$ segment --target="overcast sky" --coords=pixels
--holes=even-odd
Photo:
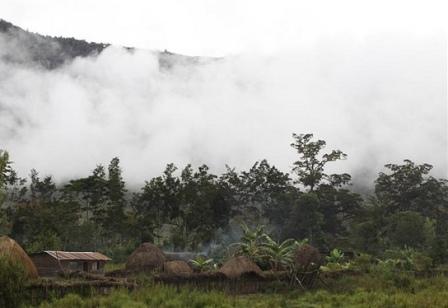
[[[219,56],[244,52],[272,53],[281,50],[290,50],[326,37],[337,35],[353,36],[363,39],[373,34],[397,32],[401,33],[424,34],[442,31],[445,27],[448,13],[446,1],[379,0],[371,1],[349,0],[310,1],[284,0],[267,1],[263,0],[166,0],[160,1],[146,0],[0,0],[0,17],[31,31],[52,35],[74,37],[94,41],[152,49],[166,49],[185,54]]]

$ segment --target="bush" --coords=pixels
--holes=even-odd
[[[27,278],[26,272],[22,265],[8,257],[0,256],[0,307],[13,308],[20,306],[24,296],[24,289]]]

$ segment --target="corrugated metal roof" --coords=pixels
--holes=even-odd
[[[55,251],[44,251],[44,253],[46,253],[58,260],[81,260],[86,261],[90,260],[101,261],[107,261],[111,260],[110,258],[98,252],[77,252]]]

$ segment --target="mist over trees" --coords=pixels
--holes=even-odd
[[[147,180],[139,190],[133,191],[126,186],[118,157],[113,158],[108,166],[99,165],[86,177],[74,179],[57,185],[51,176],[42,177],[36,170],[31,170],[29,178],[21,179],[13,169],[13,160],[5,150],[0,153],[0,233],[7,234],[18,241],[30,252],[55,249],[72,250],[100,250],[109,254],[116,260],[121,260],[140,242],[151,241],[167,249],[205,251],[212,254],[233,240],[232,234],[239,231],[237,227],[241,222],[253,227],[264,225],[278,242],[291,238],[305,240],[325,251],[335,248],[379,255],[391,248],[411,248],[425,251],[437,262],[448,261],[448,180],[434,178],[431,174],[432,166],[405,160],[400,164],[387,164],[373,184],[372,195],[360,195],[352,190],[350,173],[327,174],[327,166],[348,158],[341,150],[327,150],[325,141],[314,138],[313,134],[294,134],[291,146],[297,155],[291,173],[285,173],[265,160],[256,162],[249,170],[238,171],[228,166],[223,174],[213,174],[205,164],[195,168],[191,164],[181,168],[169,163],[161,175]]]

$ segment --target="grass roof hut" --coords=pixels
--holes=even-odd
[[[7,236],[0,236],[0,256],[4,257],[9,258],[13,261],[15,261],[22,265],[29,279],[34,279],[38,278],[38,273],[36,268],[32,260],[17,242]]]
[[[152,271],[158,269],[162,269],[164,264],[166,260],[166,257],[162,251],[158,247],[153,244],[147,242],[140,245],[128,258],[126,265],[126,270],[131,271]]]
[[[304,271],[310,271],[318,269],[321,265],[322,259],[321,255],[318,249],[308,244],[304,244],[298,248],[295,252],[294,257],[294,263],[297,269]]]
[[[165,273],[175,275],[188,275],[193,273],[193,269],[189,266],[187,262],[180,260],[176,260],[174,261],[169,261],[164,263],[163,269]]]
[[[223,265],[219,270],[219,272],[224,274],[227,278],[234,279],[239,278],[243,275],[254,275],[259,277],[263,276],[261,269],[251,260],[245,256],[238,256],[230,259],[226,262]]]

